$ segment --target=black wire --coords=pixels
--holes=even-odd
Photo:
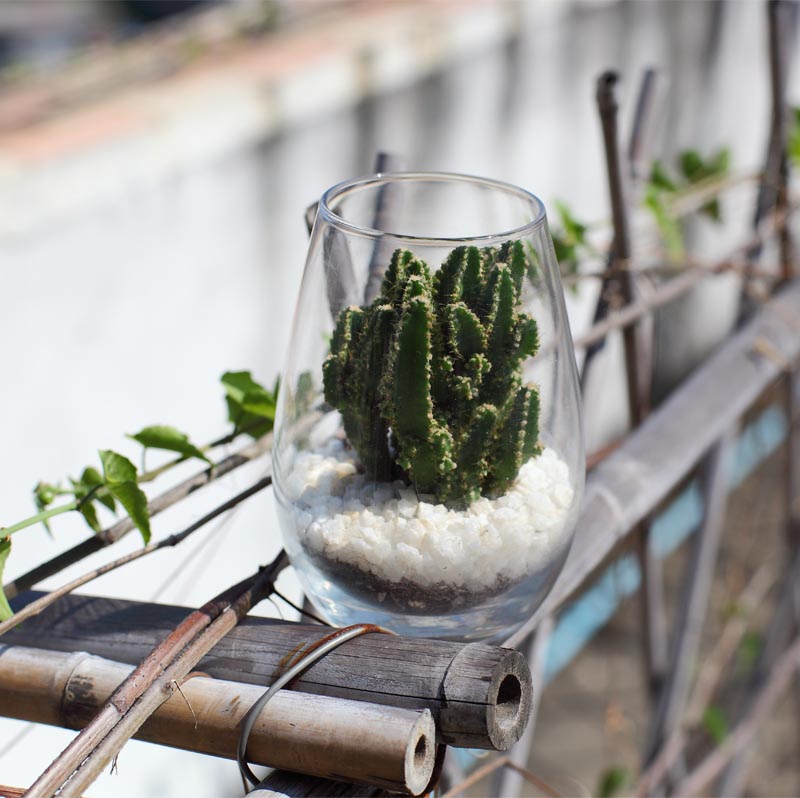
[[[333,627],[333,624],[326,621],[315,614],[300,607],[276,589],[273,589],[273,593],[280,598],[291,607],[301,614],[310,618],[325,626]]]

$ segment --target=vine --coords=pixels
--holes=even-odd
[[[679,202],[697,192],[709,190],[710,194],[698,212],[717,223],[722,221],[720,194],[730,176],[731,155],[729,148],[723,148],[705,158],[695,150],[688,149],[680,153],[673,168],[669,169],[659,159],[653,162],[648,178],[643,187],[642,207],[652,218],[656,225],[669,260],[676,264],[685,258],[685,246],[681,220],[686,214],[680,211]],[[572,290],[576,292],[581,262],[599,256],[599,251],[587,237],[594,225],[580,219],[564,202],[557,200],[553,203],[556,213],[556,220],[551,232],[555,253],[561,273]],[[790,137],[790,151],[800,163],[800,109],[795,109],[795,124]]]
[[[223,373],[220,381],[223,385],[231,430],[224,436],[204,446],[196,446],[185,433],[169,425],[151,425],[127,437],[142,445],[142,467],[141,471],[125,456],[109,449],[99,450],[100,469],[93,465],[85,466],[79,478],[68,478],[68,484],[39,481],[32,491],[37,513],[13,524],[0,527],[0,585],[12,544],[12,536],[24,529],[41,523],[52,537],[50,519],[71,512],[79,512],[96,535],[104,529],[97,512],[101,506],[116,516],[123,509],[141,535],[145,546],[149,543],[151,535],[148,500],[140,485],[152,481],[181,463],[191,459],[198,459],[213,467],[206,453],[244,433],[256,439],[272,431],[279,383],[270,391],[254,380],[249,370]],[[152,470],[144,470],[144,456],[149,449],[176,453],[178,457]],[[12,616],[13,612],[0,586],[0,622]]]

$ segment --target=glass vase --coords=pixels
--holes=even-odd
[[[469,176],[433,173],[399,173],[371,176],[341,183],[323,194],[312,233],[279,400],[274,449],[274,487],[285,547],[309,600],[330,622],[339,625],[370,621],[404,634],[466,640],[499,640],[528,618],[542,602],[566,560],[583,491],[585,463],[577,374],[561,284],[543,205],[536,197],[512,185]]]

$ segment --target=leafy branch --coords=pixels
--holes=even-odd
[[[800,167],[800,107],[793,107],[791,114],[791,124],[788,132],[787,145],[788,156],[796,167]]]
[[[722,148],[705,160],[696,150],[685,150],[678,156],[677,173],[670,173],[659,160],[654,161],[645,189],[643,205],[652,215],[661,234],[669,258],[673,261],[680,261],[686,256],[683,234],[676,208],[676,201],[691,190],[728,176],[730,172],[730,152],[728,148]],[[701,206],[700,212],[718,224],[722,221],[719,197],[715,195]]]
[[[151,532],[147,497],[139,485],[149,482],[182,462],[194,458],[210,464],[206,451],[229,442],[242,433],[257,439],[271,431],[274,422],[278,385],[270,392],[254,380],[248,371],[225,372],[222,378],[229,419],[234,426],[231,432],[203,447],[196,446],[186,434],[171,426],[153,425],[128,436],[143,446],[143,453],[150,449],[177,453],[179,457],[153,470],[139,472],[128,458],[112,450],[100,450],[99,455],[102,472],[93,466],[86,466],[78,479],[70,478],[68,488],[59,483],[38,482],[33,491],[37,514],[16,523],[0,528],[0,582],[11,548],[11,535],[41,522],[52,535],[49,522],[53,517],[70,512],[78,511],[96,535],[104,530],[98,515],[98,504],[116,515],[119,505],[142,536],[145,546],[149,543]],[[0,588],[0,620],[10,617],[12,612],[5,595]],[[60,498],[69,496],[71,500],[56,504]]]
[[[589,225],[578,220],[566,204],[558,200],[553,203],[558,215],[558,226],[550,232],[557,260],[563,277],[576,278],[579,274],[578,270],[580,262],[590,257],[599,255],[596,249],[588,240],[587,235]],[[573,279],[570,284],[572,292],[577,292],[577,282]]]

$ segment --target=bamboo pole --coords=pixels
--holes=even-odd
[[[66,798],[77,796],[94,781],[98,774],[146,720],[171,694],[205,654],[241,620],[253,606],[271,592],[278,575],[288,562],[285,552],[281,551],[272,563],[189,614],[148,654],[116,690],[101,709],[40,776],[29,790],[28,798],[48,798],[58,790]]]
[[[367,785],[346,784],[326,779],[309,777],[283,770],[274,770],[252,791],[248,794],[248,798],[381,798],[390,795],[380,789]],[[432,796],[438,794],[437,788],[441,774],[445,750],[444,746],[440,746],[437,752],[432,775],[428,784],[423,791],[426,796]]]
[[[253,763],[321,777],[369,784],[400,792],[418,794],[428,785],[433,771],[436,750],[434,722],[429,710],[410,710],[281,690],[263,710],[249,737],[248,758]],[[83,728],[132,670],[132,666],[83,653],[70,654],[33,648],[0,646],[0,714],[17,719],[75,729]],[[263,692],[263,688],[205,677],[189,678],[142,726],[135,738],[235,760],[242,718]]]
[[[385,795],[384,791],[368,786],[360,786],[348,785],[327,780],[312,780],[291,772],[281,771],[275,771],[267,776],[256,789],[248,793],[248,798],[380,798]]]
[[[324,656],[291,685],[293,690],[406,708],[429,708],[434,716],[440,741],[460,747],[506,750],[520,738],[529,718],[533,693],[528,665],[520,652],[488,645],[460,643],[386,635],[365,635]],[[184,608],[70,594],[37,617],[4,635],[4,643],[71,652],[80,650],[136,665],[187,613]],[[331,631],[326,627],[260,618],[247,618],[214,646],[197,668],[217,678],[263,685],[272,683],[296,654],[308,650]]]

